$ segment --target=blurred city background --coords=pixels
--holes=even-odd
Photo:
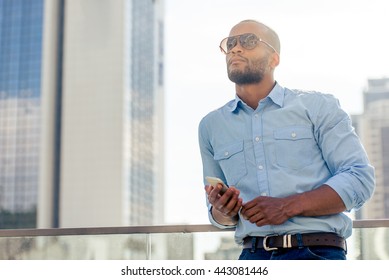
[[[376,170],[377,186],[373,198],[359,211],[350,213],[353,219],[389,219],[389,40],[387,35],[389,5],[385,0],[334,1],[203,0],[0,0],[0,230],[110,227],[208,224],[203,185],[201,163],[197,141],[197,125],[205,114],[223,105],[235,96],[233,84],[227,78],[223,55],[218,50],[219,41],[228,35],[230,28],[241,20],[249,18],[263,21],[279,33],[281,41],[281,63],[275,74],[278,82],[285,87],[321,91],[335,95],[350,116]],[[109,245],[90,236],[67,242],[67,237],[38,240],[0,238],[0,248],[8,248],[0,258],[44,258],[47,249],[53,252],[48,258],[142,258],[144,254],[135,252],[148,245],[143,236],[122,236],[113,236],[116,250],[122,247],[130,248],[123,254],[106,255]],[[187,235],[163,234],[153,239],[164,245],[155,254],[155,258],[235,258],[240,249],[233,242],[232,231],[198,237],[196,233]],[[384,246],[364,246],[368,248],[379,247],[379,253],[373,249],[362,256],[360,251],[351,249],[354,258],[389,258],[389,247],[387,241]],[[388,230],[367,232],[364,240],[388,240]],[[62,253],[81,244],[87,248],[74,253]],[[181,253],[172,253],[177,242],[186,245]],[[356,232],[353,244],[360,244],[364,233]]]

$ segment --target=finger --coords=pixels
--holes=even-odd
[[[218,198],[214,205],[218,211],[225,215],[230,215],[231,211],[235,208],[235,206],[238,201],[238,197],[234,191],[232,190],[227,190],[222,196],[218,196]]]
[[[263,226],[272,224],[265,218],[267,217],[263,217],[261,218],[257,221],[254,223],[258,226]]]
[[[231,200],[230,203],[231,203],[228,207],[230,210],[231,211],[227,214],[230,216],[236,216],[240,211],[242,206],[243,200],[243,199],[239,197],[237,193],[235,193],[235,194]]]
[[[233,189],[229,189],[222,195],[221,195],[219,199],[221,205],[222,204],[225,208],[227,207],[232,209],[238,199],[238,197]],[[233,205],[227,205],[231,202],[233,202]]]
[[[255,212],[253,208],[254,207],[249,204],[249,205],[246,203],[242,204],[241,214],[247,219],[252,216],[252,215],[256,213]]]
[[[234,193],[227,203],[225,207],[226,210],[226,214],[231,214],[231,213],[235,214],[237,213],[236,208],[238,207],[239,197]],[[239,211],[239,208],[238,209]]]
[[[256,223],[260,221],[263,217],[264,216],[260,213],[257,213],[253,215],[249,218],[250,223],[251,222],[252,223]]]
[[[211,186],[206,186],[206,191],[208,195],[208,200],[212,205],[217,201],[218,195],[218,191],[215,191],[215,187]]]
[[[212,191],[212,190],[216,190],[220,191],[222,189],[222,185],[220,184],[215,185],[217,186],[209,185],[205,185],[204,189],[205,189],[207,193],[208,191],[208,193]]]
[[[235,205],[235,206],[231,212],[231,213],[235,215],[238,214],[238,213],[242,206],[242,199],[240,198],[238,198],[238,200],[236,204]]]
[[[255,223],[255,220],[252,219],[255,219],[255,216],[260,215],[261,212],[260,211],[258,208],[251,208],[249,209],[245,209],[242,214],[245,219],[251,221],[249,222]]]
[[[254,200],[250,200],[252,201],[249,201],[245,203],[244,203],[242,207],[246,210],[250,209],[257,205],[257,202]]]

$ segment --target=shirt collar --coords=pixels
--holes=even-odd
[[[276,104],[281,107],[283,107],[284,103],[285,93],[284,94],[285,90],[277,81],[275,85],[275,86],[269,94],[268,97],[269,98]]]
[[[284,101],[284,97],[285,97],[284,93],[284,89],[277,81],[275,85],[269,94],[266,98],[267,98],[271,99],[274,103],[281,107],[283,107]],[[236,93],[235,99],[229,104],[229,108],[231,112],[234,112],[238,107],[239,103],[244,103],[239,97]]]

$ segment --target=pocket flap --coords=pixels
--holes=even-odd
[[[234,155],[235,154],[243,151],[243,141],[240,142],[224,146],[215,151],[214,159],[217,160],[227,159]]]

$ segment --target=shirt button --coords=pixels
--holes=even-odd
[[[258,142],[259,142],[261,138],[258,136],[256,138],[255,136],[255,141]]]
[[[261,165],[259,165],[258,168],[259,170],[263,170],[264,167]]]
[[[261,195],[262,196],[267,196],[267,193],[266,192],[262,192]]]
[[[230,155],[229,154],[229,152],[227,151],[223,154],[226,156]]]
[[[253,116],[256,118],[258,118],[258,114],[257,113]]]
[[[296,138],[297,134],[294,132],[292,132],[291,136],[293,137],[291,138]]]

